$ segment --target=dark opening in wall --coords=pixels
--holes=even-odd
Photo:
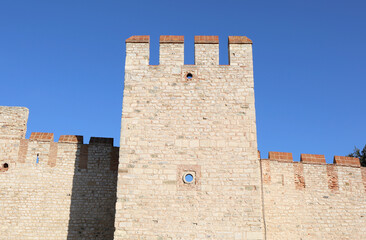
[[[3,168],[8,168],[9,167],[8,163],[4,163],[3,166]]]
[[[192,73],[187,73],[186,78],[188,79],[192,79],[193,77]]]

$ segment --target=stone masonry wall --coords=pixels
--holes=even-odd
[[[53,133],[32,133],[30,139],[24,139],[28,112],[27,108],[7,107],[0,107],[0,119],[11,119],[8,122],[0,121],[1,132],[0,137],[0,239],[8,240],[31,239],[113,239],[118,157],[118,148],[113,147],[113,139],[97,138],[92,138],[89,145],[83,143],[82,136],[66,135],[60,137],[59,142],[53,142]],[[14,134],[16,128],[18,134]],[[14,138],[9,138],[10,134]]]
[[[148,240],[183,239],[232,239],[236,240],[319,239],[366,239],[366,168],[360,167],[359,159],[335,155],[333,164],[326,164],[324,155],[302,154],[299,162],[293,162],[292,153],[270,152],[267,159],[261,159],[257,149],[252,52],[252,43],[249,38],[237,36],[229,37],[229,65],[219,65],[219,48],[217,36],[195,36],[195,65],[184,65],[184,36],[160,36],[160,65],[149,66],[149,36],[133,36],[126,41],[126,63],[120,149],[113,146],[113,139],[92,137],[88,144],[84,144],[82,135],[62,135],[56,143],[52,133],[32,133],[29,139],[25,139],[29,109],[21,107],[0,107],[0,239],[8,240],[31,239],[90,239],[113,240],[144,239]]]
[[[269,159],[261,159],[264,197],[264,213],[268,240],[287,239],[295,240],[316,239],[366,239],[366,168],[360,168],[359,160],[350,158],[335,156],[335,164],[326,164],[323,155],[302,154],[300,162],[292,162],[292,154],[284,153],[270,152]]]
[[[126,64],[120,151],[120,160],[118,182],[116,224],[115,239],[264,239],[261,203],[260,168],[257,151],[251,43],[246,37],[230,38],[230,65],[219,65],[218,36],[195,36],[195,65],[184,65],[183,36],[160,36],[160,65],[149,66],[149,36],[134,36],[126,41]],[[185,174],[192,174],[194,178],[191,184],[183,181]]]

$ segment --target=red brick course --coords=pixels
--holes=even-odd
[[[338,179],[338,174],[337,169],[335,165],[327,165],[327,172],[328,188],[334,192],[338,192],[339,188]]]
[[[248,38],[245,36],[229,36],[229,44],[252,44],[252,40]]]
[[[283,162],[293,162],[293,158],[292,153],[282,152],[269,152],[268,155],[268,159],[273,160],[275,160]]]
[[[27,157],[28,145],[28,140],[26,139],[22,139],[21,138],[20,143],[18,154],[18,162],[23,163],[25,163],[26,155]]]
[[[146,35],[142,35],[138,36],[132,36],[126,40],[126,43],[149,43],[150,41],[150,36]]]
[[[360,167],[360,162],[358,158],[350,157],[338,156],[334,156],[334,163],[338,165],[345,166],[349,166]]]
[[[58,147],[58,143],[52,142],[50,144],[49,156],[48,165],[51,167],[55,167],[56,165],[57,155]]]
[[[162,35],[164,36],[160,36],[160,43],[184,43],[184,36],[180,36],[168,35]]]
[[[78,143],[82,144],[83,142],[83,136],[77,135],[61,135],[58,142],[63,143]]]
[[[79,168],[82,169],[87,169],[88,159],[88,145],[83,145],[85,144],[81,145],[80,151],[79,164]]]
[[[305,181],[303,171],[303,164],[301,163],[295,163],[294,166],[294,174],[295,188],[299,190],[304,189],[305,187]]]
[[[322,164],[326,164],[325,156],[324,155],[312,154],[301,154],[301,156],[300,161],[304,163],[309,163]]]
[[[41,141],[53,141],[54,139],[54,134],[52,133],[35,132],[34,132],[32,132],[30,138],[30,140]]]
[[[194,39],[194,43],[197,44],[217,44],[219,43],[219,39],[218,36],[195,36]]]

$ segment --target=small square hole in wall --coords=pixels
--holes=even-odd
[[[200,185],[201,169],[199,165],[178,165],[177,170],[177,186],[178,190],[191,190],[195,191],[200,190]]]

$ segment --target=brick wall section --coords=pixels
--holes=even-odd
[[[77,135],[61,135],[58,142],[61,143],[76,143],[83,144],[83,136]]]
[[[197,44],[219,44],[219,40],[218,36],[195,36],[194,39],[194,43]]]
[[[28,139],[21,139],[19,145],[18,158],[18,162],[20,163],[24,163],[27,155],[28,147]]]
[[[296,189],[300,190],[305,188],[305,180],[303,170],[303,164],[301,163],[294,163],[293,167],[294,167],[294,179]]]
[[[325,156],[324,155],[312,154],[301,154],[301,156],[300,161],[304,163],[323,164],[326,164]]]
[[[84,144],[80,146],[80,153],[79,168],[82,169],[87,169],[88,163],[88,149],[89,145],[84,145]]]
[[[360,162],[358,158],[349,157],[339,156],[334,156],[334,163],[338,165],[347,166],[361,167],[360,166]]]
[[[57,159],[57,155],[58,147],[57,143],[53,142],[51,142],[50,145],[49,156],[48,165],[51,167],[55,167],[56,165]]]
[[[252,39],[251,41],[248,37],[244,36],[229,36],[229,44],[252,44]]]
[[[337,169],[335,165],[328,165],[330,164],[326,165],[327,171],[328,185],[329,189],[330,189],[334,192],[338,192],[339,188],[338,180],[338,176]]]
[[[184,43],[184,36],[178,36],[170,35],[166,35],[164,36],[160,36],[160,43]]]
[[[53,141],[54,139],[54,134],[52,133],[36,132],[32,132],[30,138],[30,140],[39,141]]]
[[[140,35],[142,36],[133,36],[127,39],[126,42],[127,43],[149,43],[150,41],[150,36],[144,35]]]
[[[285,162],[293,162],[293,158],[292,153],[282,152],[269,152],[268,155],[268,159],[273,160],[275,160]]]

